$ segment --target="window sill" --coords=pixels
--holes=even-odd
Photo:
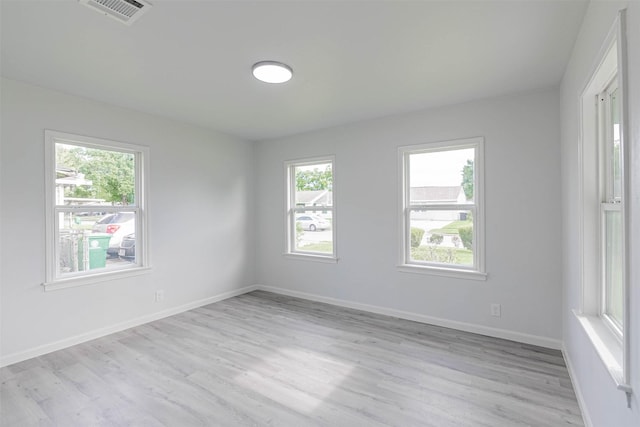
[[[310,261],[324,263],[338,263],[338,258],[331,256],[320,255],[316,255],[304,253],[285,253],[282,255],[286,258],[306,261]]]
[[[481,281],[486,281],[488,274],[483,272],[450,268],[427,266],[408,264],[402,264],[397,266],[398,271],[405,273],[423,274],[432,275],[455,278],[476,280]]]
[[[583,314],[573,309],[574,314],[583,328],[616,385],[617,389],[630,393],[631,389],[630,385],[626,383],[624,379],[623,362],[623,348],[621,343],[598,316]]]
[[[137,267],[128,269],[94,274],[86,276],[81,276],[42,283],[44,291],[52,291],[69,288],[94,284],[125,278],[132,277],[148,273],[151,271],[151,267]]]

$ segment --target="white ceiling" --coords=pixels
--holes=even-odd
[[[222,1],[150,0],[154,7],[129,27],[83,6],[76,0],[1,0],[1,68],[2,76],[133,109],[185,121],[251,140],[269,139],[376,117],[557,85],[561,78],[586,8],[585,0],[437,1]],[[251,64],[263,60],[280,60],[294,68],[294,78],[283,86],[258,82],[251,75]]]

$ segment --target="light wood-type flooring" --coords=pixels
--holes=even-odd
[[[559,351],[273,294],[256,291],[3,368],[2,377],[0,426],[168,426],[177,427],[200,426],[472,426],[575,426],[583,423],[564,361]]]

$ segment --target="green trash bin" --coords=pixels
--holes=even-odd
[[[107,234],[93,234],[88,236],[87,237],[89,267],[89,269],[102,268],[106,267],[106,260],[109,243],[111,236]]]

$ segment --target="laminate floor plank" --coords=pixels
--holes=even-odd
[[[256,291],[160,320],[0,369],[0,427],[46,426],[320,426],[420,426],[449,427],[584,426],[562,353],[558,351],[260,291]]]

